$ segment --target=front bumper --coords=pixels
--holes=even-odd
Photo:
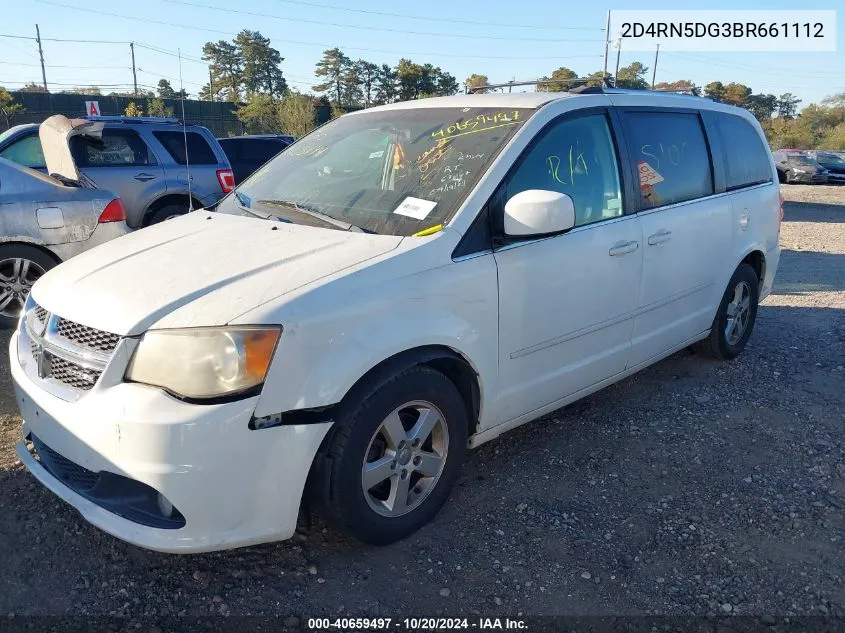
[[[792,172],[790,178],[790,182],[800,183],[821,184],[825,184],[828,180],[828,176],[824,174],[817,174],[797,172]]]
[[[254,431],[247,427],[259,397],[217,405],[192,405],[175,399],[158,389],[126,382],[105,388],[98,385],[77,401],[71,403],[48,393],[24,371],[18,359],[18,332],[10,341],[10,363],[16,398],[24,420],[23,437],[34,437],[67,460],[93,473],[108,472],[140,482],[165,496],[184,517],[185,525],[177,529],[150,527],[115,514],[73,490],[41,465],[22,441],[15,447],[20,460],[40,482],[82,514],[90,523],[123,540],[153,550],[182,553],[211,551],[289,538],[294,534],[303,489],[313,458],[331,423],[283,426]]]

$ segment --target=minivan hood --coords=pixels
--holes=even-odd
[[[156,323],[158,327],[221,326],[264,303],[322,278],[393,250],[402,242],[399,236],[374,235],[310,227],[197,210],[185,216],[134,232],[79,255],[48,272],[33,286],[32,297],[38,304],[66,319],[119,335],[139,335]]]
[[[64,178],[78,182],[82,181],[81,175],[77,168],[70,151],[70,140],[73,136],[82,135],[98,138],[102,136],[104,122],[94,122],[83,119],[69,119],[62,115],[55,115],[46,119],[39,127],[39,136],[47,170],[50,175],[56,174]]]

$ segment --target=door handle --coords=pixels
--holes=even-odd
[[[142,182],[147,182],[147,181],[155,179],[156,176],[152,174],[146,173],[139,173],[133,178],[135,179]]]
[[[638,246],[638,241],[620,241],[610,248],[609,253],[610,256],[617,256],[626,254],[631,253],[637,250]]]
[[[671,239],[671,231],[665,230],[661,230],[656,233],[648,237],[648,245],[658,245],[667,241]]]

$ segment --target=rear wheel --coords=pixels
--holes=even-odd
[[[757,313],[759,292],[759,280],[755,271],[750,265],[743,263],[737,268],[726,289],[711,328],[710,336],[694,346],[697,352],[721,360],[728,360],[736,357],[743,351],[752,332]]]
[[[56,265],[56,261],[38,248],[22,244],[14,244],[0,247],[0,328],[14,328],[34,283],[48,270]]]
[[[147,216],[147,225],[151,225],[175,218],[188,213],[189,209],[187,202],[184,204],[168,204],[154,211],[150,212]]]
[[[317,503],[331,521],[363,542],[376,545],[384,545],[406,537],[431,520],[447,498],[457,478],[466,450],[468,422],[465,405],[457,388],[446,376],[426,366],[416,366],[401,373],[354,403],[342,405],[336,428],[327,442],[327,450],[316,462],[317,481],[327,481],[324,489],[318,492]]]

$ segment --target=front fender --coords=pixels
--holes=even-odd
[[[328,291],[311,301],[308,310],[314,317],[296,322],[283,322],[284,330],[256,410],[256,417],[293,410],[324,407],[339,403],[360,378],[382,362],[405,351],[428,346],[446,347],[467,360],[477,374],[482,394],[481,411],[486,410],[483,394],[493,392],[498,370],[498,306],[495,266],[492,256],[483,256],[374,286],[367,290],[349,290],[343,297]]]

